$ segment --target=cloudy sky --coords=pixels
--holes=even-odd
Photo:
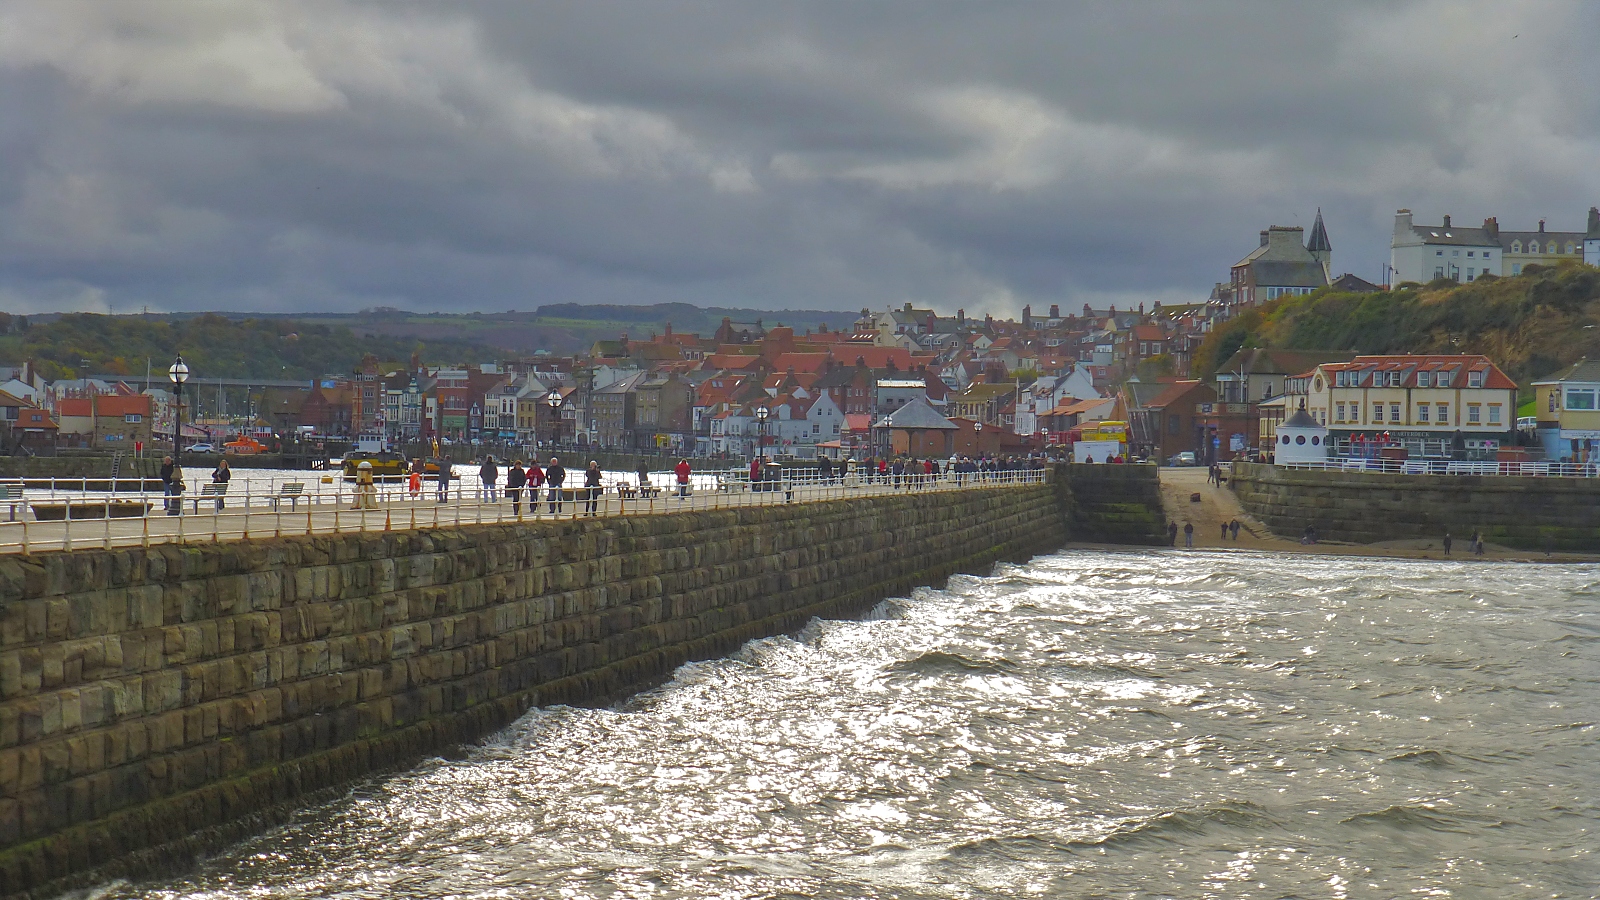
[[[1600,12],[1589,2],[1244,3],[740,2],[350,2],[346,0],[3,0],[0,16],[0,309],[351,310],[382,304],[421,310],[526,309],[557,301],[850,309],[904,302],[1012,314],[1022,306],[1201,299],[1268,224],[1309,225],[1320,205],[1334,245],[1334,269],[1379,278],[1395,208],[1472,223],[1496,214],[1504,228],[1578,228],[1600,196]]]

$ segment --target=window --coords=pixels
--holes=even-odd
[[[1392,387],[1397,387],[1401,385],[1402,373],[1399,371],[1391,371],[1388,376],[1388,385]]]
[[[1468,378],[1468,386],[1471,388],[1482,388],[1484,381],[1484,372],[1480,370],[1470,372]]]
[[[1517,275],[1521,274],[1522,268],[1522,264],[1518,263],[1514,263],[1512,267],[1512,274]]]
[[[1420,424],[1425,424],[1429,422],[1429,405],[1425,403],[1418,404],[1417,421]]]
[[[1467,257],[1472,259],[1475,255],[1474,251],[1469,250],[1467,253]]]
[[[1453,250],[1451,255],[1454,257],[1460,257],[1460,250]]]
[[[1443,251],[1441,250],[1437,250],[1436,252],[1436,256],[1443,256]]]
[[[1336,411],[1335,418],[1336,422],[1342,422],[1345,418],[1345,403],[1338,403],[1336,406]]]
[[[1417,374],[1417,387],[1422,388],[1426,388],[1430,386],[1431,378],[1431,372],[1423,371]]]
[[[1401,405],[1398,403],[1392,403],[1390,406],[1390,420],[1397,423],[1401,421]]]
[[[1481,422],[1481,409],[1479,404],[1468,404],[1467,409],[1467,420],[1469,424],[1477,424]]]
[[[1466,277],[1469,282],[1473,280],[1476,273],[1476,269],[1472,267],[1468,267],[1466,270]]]
[[[1451,380],[1451,373],[1447,371],[1438,371],[1435,378],[1436,386],[1442,388],[1449,388]]]
[[[1522,245],[1520,241],[1513,241],[1511,247],[1511,252],[1518,253],[1522,253]]]
[[[1381,423],[1384,418],[1384,407],[1382,403],[1374,403],[1373,408],[1372,421],[1375,423]]]
[[[1489,404],[1488,422],[1491,424],[1501,424],[1501,415],[1502,413],[1500,404]]]
[[[136,424],[142,422],[142,414],[125,414],[124,419],[125,423]]]
[[[1570,254],[1574,253],[1574,244],[1570,242],[1565,245],[1565,250],[1563,251],[1567,254]]]
[[[1436,403],[1437,411],[1437,424],[1446,425],[1450,424],[1450,412],[1448,403]]]
[[[1594,391],[1585,389],[1568,389],[1566,393],[1566,409],[1573,410],[1591,410],[1596,409]]]
[[[1336,386],[1342,387],[1347,386],[1348,375],[1349,374],[1343,371],[1336,372],[1335,382]]]
[[[1436,267],[1434,271],[1434,279],[1436,280],[1444,277],[1444,267]]]

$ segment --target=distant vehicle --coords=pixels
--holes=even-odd
[[[235,440],[227,442],[224,446],[224,453],[242,455],[248,455],[266,452],[267,448],[260,442],[248,436],[241,436]]]
[[[1517,429],[1522,432],[1530,434],[1536,433],[1537,429],[1537,418],[1532,416],[1526,416],[1517,418]]]
[[[192,445],[188,448],[191,453],[212,453],[216,452],[215,446],[208,442],[203,442]]]
[[[1197,465],[1197,461],[1195,453],[1190,451],[1184,451],[1173,455],[1168,460],[1168,466],[1177,467],[1192,467]]]

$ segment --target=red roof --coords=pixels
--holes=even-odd
[[[1485,372],[1483,388],[1517,390],[1517,384],[1484,355],[1387,355],[1359,356],[1347,363],[1327,363],[1320,367],[1331,373],[1342,371],[1403,371],[1407,373],[1399,386],[1416,387],[1416,373],[1441,371],[1458,372]],[[1457,384],[1452,378],[1452,387],[1466,387],[1465,380]]]
[[[797,373],[815,373],[821,371],[831,357],[828,353],[782,353],[777,355],[773,361],[774,368],[779,372],[784,372],[791,368]]]
[[[1134,340],[1151,342],[1167,340],[1168,336],[1158,325],[1142,324],[1133,326],[1132,335]]]

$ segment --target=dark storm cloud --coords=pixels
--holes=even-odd
[[[1395,207],[1526,227],[1541,217],[1573,229],[1600,195],[1597,81],[1600,22],[1581,4],[1424,3],[856,4],[610,3],[118,2],[21,1],[0,9],[0,308],[330,309],[387,304],[423,309],[522,309],[557,301],[852,308],[910,301],[1012,314],[1022,304],[1199,299],[1268,224],[1307,224],[1321,205],[1335,243],[1335,269],[1378,278]]]

